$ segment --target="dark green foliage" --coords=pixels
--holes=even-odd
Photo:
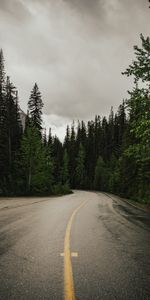
[[[72,167],[70,174],[70,182],[75,173],[75,179],[73,187],[78,188],[91,189],[95,189],[114,192],[118,192],[119,174],[119,157],[123,150],[122,149],[125,137],[124,138],[127,125],[126,115],[123,102],[115,116],[112,109],[108,120],[104,117],[101,122],[100,116],[96,116],[94,121],[89,121],[86,126],[83,121],[79,124],[78,122],[77,133],[75,136],[74,143],[74,152],[69,151],[69,162],[72,155],[72,152],[75,159],[75,171]],[[67,131],[64,146],[70,150],[71,146],[71,139],[67,137],[70,130],[67,126]],[[101,162],[101,167],[102,171],[100,171],[100,160]],[[100,175],[102,177],[100,180]]]
[[[132,63],[126,70],[126,71],[122,73],[128,76],[134,76],[134,82],[137,83],[141,78],[142,82],[150,82],[150,42],[150,37],[144,38],[145,37],[141,34],[140,36],[142,44],[142,48],[137,47],[139,46],[134,46],[134,50],[136,58]]]
[[[62,174],[62,184],[68,184],[69,186],[69,160],[67,151],[65,148],[63,158]]]
[[[37,194],[46,193],[52,189],[51,182],[52,184],[52,177],[53,165],[51,159],[50,153],[46,152],[47,149],[44,146],[39,135],[38,129],[34,126],[30,127],[28,127],[22,139],[21,148],[21,165],[24,176],[25,190],[28,194]]]
[[[51,192],[55,195],[64,195],[72,193],[72,190],[71,192],[70,187],[68,183],[62,184],[60,181],[59,183],[53,186],[53,191]]]
[[[95,189],[97,190],[106,191],[107,189],[106,185],[107,183],[107,174],[106,170],[107,170],[104,162],[102,157],[100,156],[97,161],[95,169],[94,186]]]
[[[0,193],[5,194],[12,193],[12,189],[14,185],[15,165],[20,145],[20,141],[22,133],[22,129],[19,112],[18,99],[18,93],[13,85],[10,81],[9,77],[5,78],[4,63],[3,54],[0,50]]]
[[[63,149],[62,144],[59,139],[55,136],[52,141],[52,147],[51,145],[52,152],[52,156],[54,163],[54,168],[53,172],[54,178],[54,184],[56,184],[61,183],[62,177],[62,172],[63,156]]]
[[[2,48],[0,51],[0,94],[1,96],[4,91],[5,93],[5,73],[4,62],[4,58]]]
[[[76,182],[79,188],[84,188],[85,186],[85,151],[83,145],[80,143],[79,149],[76,161],[76,173],[75,171],[76,178]]]
[[[150,38],[145,38],[141,34],[142,48],[136,46],[134,47],[135,53],[136,58],[126,71],[122,74],[126,74],[128,76],[133,76],[135,84],[133,90],[129,93],[130,97],[127,102],[127,106],[129,113],[129,119],[127,132],[128,134],[128,140],[125,147],[121,160],[124,167],[122,171],[123,176],[125,171],[125,176],[127,183],[128,181],[126,192],[129,196],[134,198],[140,201],[150,201]],[[143,82],[144,86],[140,83]]]
[[[134,46],[136,59],[123,74],[129,76],[134,75],[135,86],[130,93],[130,99],[123,102],[115,115],[112,108],[108,118],[104,117],[102,119],[98,116],[95,117],[95,121],[89,121],[86,126],[83,121],[78,123],[77,133],[74,137],[74,147],[71,148],[70,130],[68,126],[65,141],[65,146],[68,150],[70,162],[76,156],[75,179],[75,187],[78,188],[94,189],[116,193],[125,197],[129,197],[139,201],[144,201],[149,202],[150,188],[150,38],[144,38],[141,34],[142,48]],[[70,181],[74,178],[74,167],[71,166]],[[84,150],[81,149],[81,143]],[[143,81],[144,85],[140,83]]]

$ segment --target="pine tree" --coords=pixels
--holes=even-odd
[[[70,130],[69,126],[67,126],[66,131],[66,135],[65,136],[63,145],[64,149],[67,149],[68,154],[70,151],[70,137],[71,139],[70,134]]]
[[[76,187],[75,186],[75,173],[76,159],[75,161],[76,155],[76,137],[75,128],[74,121],[71,127],[70,145],[69,150],[69,167],[70,183],[72,188]]]
[[[3,52],[1,48],[0,53],[0,194],[4,192],[5,189],[6,191],[6,175],[8,174],[7,159],[6,155],[7,151],[7,142],[6,144],[7,139],[7,135],[6,120],[7,116],[6,103],[6,87],[5,76],[4,61]]]
[[[45,151],[45,160],[46,158],[45,165],[46,181],[48,182],[48,186],[47,191],[49,191],[51,193],[53,192],[54,176],[54,160],[52,156],[52,141],[51,130],[49,130],[49,133],[48,142],[46,138],[45,139],[44,147]]]
[[[6,93],[6,84],[5,75],[6,77],[5,73],[4,62],[4,58],[2,48],[0,51],[0,137],[2,137],[3,133],[3,129],[6,116],[6,97],[5,99]]]
[[[46,153],[43,145],[40,138],[38,129],[34,126],[27,128],[26,132],[23,137],[21,145],[21,156],[22,172],[23,170],[22,177],[24,178],[25,184],[25,190],[24,192],[29,194],[34,193],[32,194],[36,193],[38,194],[47,192],[48,188],[48,182],[47,165]]]
[[[85,186],[85,152],[84,148],[82,144],[80,144],[79,150],[76,161],[76,177],[77,187],[80,188],[84,188]]]
[[[105,191],[107,191],[108,185],[108,171],[104,162],[103,158],[100,155],[97,161],[95,169],[94,186],[96,190]]]
[[[66,149],[65,149],[63,157],[63,161],[62,174],[62,184],[68,184],[69,186],[69,159],[68,154]]]
[[[97,160],[99,156],[100,154],[101,156],[101,152],[102,148],[101,149],[102,135],[101,120],[100,116],[99,115],[97,116],[96,114],[95,119],[95,140],[94,138],[95,142],[95,165]]]
[[[17,156],[17,152],[19,149],[20,140],[22,132],[21,122],[19,114],[18,95],[16,90],[13,85],[10,81],[9,77],[7,75],[7,80],[5,80],[4,59],[2,49],[0,52],[0,167],[1,171],[0,180],[2,186],[2,190],[4,190],[8,192],[13,190],[13,182],[15,162]]]
[[[61,182],[61,173],[62,169],[63,153],[63,149],[62,144],[58,138],[59,137],[55,136],[53,137],[52,146],[52,157],[54,161],[54,184],[62,183]]]
[[[93,121],[89,121],[87,125],[87,133],[86,156],[86,162],[87,172],[86,176],[88,180],[87,181],[87,182],[89,189],[92,189],[93,187],[94,174],[95,164],[95,156],[96,158],[95,151],[95,125]]]
[[[108,143],[109,145],[108,140],[108,122],[106,117],[103,117],[102,122],[102,154],[101,154],[103,159],[106,160],[108,159]]]
[[[40,131],[41,131],[42,127],[42,112],[43,104],[40,91],[39,90],[37,83],[35,83],[35,84],[32,91],[31,92],[30,98],[28,102],[29,116],[31,120],[31,121],[36,128]]]
[[[111,110],[109,115],[108,124],[107,139],[107,160],[110,160],[114,150],[114,116],[113,107],[111,107]]]
[[[52,135],[51,128],[49,128],[48,142],[48,146],[51,147],[52,147]]]
[[[0,51],[0,95],[4,94],[2,93],[5,92],[5,73],[4,62],[4,58],[2,48]]]

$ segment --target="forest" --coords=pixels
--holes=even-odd
[[[111,107],[109,117],[103,117],[96,115],[94,120],[86,122],[82,120],[78,122],[77,127],[73,121],[72,126],[67,126],[64,140],[62,143],[57,136],[52,136],[50,128],[48,133],[42,128],[42,115],[43,103],[41,94],[36,82],[31,92],[28,104],[28,109],[26,115],[25,127],[23,127],[20,116],[20,108],[17,90],[5,72],[3,50],[0,51],[0,196],[43,195],[60,195],[70,193],[72,189],[94,190],[116,194],[143,203],[150,205],[150,37],[145,37],[141,34],[140,38],[141,46],[134,46],[134,57],[132,63],[122,74],[134,79],[133,89],[128,92],[128,99],[122,101],[116,113]]]

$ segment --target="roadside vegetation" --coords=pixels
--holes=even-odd
[[[47,133],[42,127],[42,112],[43,104],[41,94],[37,85],[35,83],[28,102],[28,111],[26,117],[25,128],[22,127],[22,123],[20,118],[18,92],[9,79],[5,74],[3,52],[0,52],[0,195],[34,195],[65,194],[70,192],[70,188],[96,190],[114,193],[146,204],[150,205],[150,37],[144,38],[141,34],[141,48],[134,46],[135,57],[132,63],[122,75],[132,76],[134,80],[134,84],[133,88],[129,93],[129,99],[123,101],[115,114],[112,107],[108,118],[97,115],[94,121],[85,122],[80,121],[76,129],[74,122],[71,127],[67,126],[66,135],[63,143],[55,136],[51,136],[51,130]]]

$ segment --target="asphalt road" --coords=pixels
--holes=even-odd
[[[0,300],[13,299],[18,300],[58,299],[72,300],[70,299],[83,300],[111,300],[115,299],[132,300],[146,300],[150,299],[150,218],[148,213],[137,209],[122,201],[117,197],[100,193],[77,191],[74,194],[62,197],[54,198],[14,199],[0,200],[0,235]],[[72,292],[72,296],[64,296],[65,277],[69,280],[72,275],[72,287],[68,287]]]

